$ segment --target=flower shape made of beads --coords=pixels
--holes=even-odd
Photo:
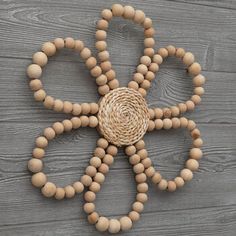
[[[181,187],[193,178],[193,171],[197,170],[199,166],[198,162],[202,157],[201,147],[203,142],[200,136],[200,132],[197,128],[195,122],[184,117],[177,118],[187,111],[192,111],[201,100],[201,96],[204,92],[203,85],[206,79],[201,73],[201,66],[196,62],[193,54],[182,49],[171,46],[160,48],[156,53],[154,49],[155,42],[153,38],[154,32],[151,19],[147,17],[143,11],[137,10],[130,6],[123,6],[119,4],[114,4],[111,9],[104,9],[101,14],[102,18],[97,22],[96,45],[98,52],[99,65],[96,58],[92,56],[90,49],[84,46],[83,42],[69,37],[64,39],[57,38],[52,42],[44,43],[40,52],[36,52],[33,56],[33,63],[27,67],[27,74],[30,79],[30,87],[34,92],[35,101],[43,102],[44,106],[57,112],[71,113],[73,118],[54,123],[51,127],[45,128],[42,135],[36,138],[36,146],[33,151],[32,158],[28,163],[28,168],[33,174],[31,180],[33,185],[41,189],[42,194],[46,197],[54,197],[59,200],[74,197],[76,193],[81,193],[87,188],[84,194],[85,203],[84,210],[88,215],[88,221],[95,226],[97,230],[115,233],[131,229],[134,222],[138,220],[148,198],[147,193],[148,189],[147,178],[151,179],[154,184],[161,190],[166,190],[172,192]],[[46,175],[42,172],[43,164],[42,160],[45,155],[45,150],[50,140],[63,133],[82,127],[97,128],[102,137],[98,139],[96,147],[83,176],[77,181],[70,185],[63,187],[58,187],[53,183],[48,181]],[[48,57],[52,56],[61,48],[68,48],[79,52],[91,74],[96,80],[98,91],[101,96],[99,103],[84,103],[80,104],[53,98],[46,94],[40,79],[42,72],[42,68],[48,63]],[[137,196],[128,215],[117,219],[109,219],[99,214],[96,210],[95,204],[96,194],[101,188],[107,174],[120,146],[125,147],[125,151],[133,168],[137,185]],[[114,17],[119,16],[133,21],[144,28],[144,56],[141,57],[132,81],[128,83],[128,87],[120,87],[110,61],[106,40],[109,21]],[[151,160],[148,155],[143,137],[147,131],[166,129],[186,128],[190,133],[193,141],[193,145],[189,153],[189,158],[186,162],[185,168],[180,171],[180,175],[172,180],[166,180],[155,169]],[[177,56],[187,67],[188,73],[193,76],[194,93],[190,100],[171,107],[159,108],[149,108],[144,98],[163,60],[169,56]]]

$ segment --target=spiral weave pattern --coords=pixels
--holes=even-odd
[[[99,129],[102,135],[110,142],[118,146],[126,145],[130,145],[136,142],[142,138],[147,131],[149,118],[149,114],[146,102],[139,92],[129,88],[122,87],[113,90],[104,96],[101,101],[98,115],[99,125]]]

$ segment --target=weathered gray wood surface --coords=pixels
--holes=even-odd
[[[207,78],[206,91],[202,103],[189,117],[197,121],[205,141],[204,152],[200,170],[196,174],[194,180],[181,190],[173,194],[159,192],[150,184],[149,199],[141,220],[135,224],[132,230],[122,235],[175,235],[198,236],[203,235],[216,236],[236,236],[236,230],[236,88],[236,2],[232,0],[190,0],[167,1],[161,0],[119,1],[132,5],[145,11],[153,20],[157,32],[156,37],[157,43],[156,48],[169,44],[174,44],[192,51],[202,65]],[[78,0],[66,1],[47,0],[39,1],[21,0],[0,0],[0,156],[0,236],[22,235],[26,236],[47,235],[100,235],[87,222],[86,217],[82,210],[82,196],[60,202],[43,198],[39,192],[31,186],[29,174],[26,169],[26,164],[31,155],[35,137],[40,134],[43,128],[55,121],[63,119],[65,115],[53,113],[34,101],[27,85],[28,81],[25,75],[25,69],[30,62],[32,54],[37,50],[43,42],[58,37],[70,36],[84,40],[94,53],[94,36],[95,24],[102,9],[110,6],[114,1],[97,0],[87,1]],[[59,184],[65,184],[77,179],[82,174],[95,145],[98,135],[95,130],[83,129],[61,137],[50,144],[45,161],[45,171]],[[95,84],[79,57],[67,51],[63,51],[51,60],[44,73],[43,81],[48,92],[61,98],[81,102],[98,100]],[[143,30],[129,22],[116,18],[111,24],[108,39],[112,60],[121,84],[125,86],[131,77],[142,51]],[[121,149],[98,197],[98,210],[108,216],[119,216],[126,214],[135,195],[135,186],[132,171]],[[145,136],[149,153],[157,168],[167,177],[173,177],[182,166],[187,156],[190,140],[184,131],[154,132]],[[182,65],[174,60],[168,60],[162,67],[149,92],[148,101],[150,105],[170,105],[187,98],[191,93],[191,82],[185,74]]]

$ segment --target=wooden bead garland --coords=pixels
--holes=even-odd
[[[193,172],[199,169],[199,161],[203,155],[201,148],[203,144],[199,130],[196,126],[195,122],[184,117],[176,118],[185,112],[194,110],[195,106],[201,102],[201,97],[204,93],[205,76],[201,75],[201,66],[196,62],[193,54],[184,50],[170,45],[165,48],[160,48],[155,55],[154,49],[155,41],[153,37],[155,32],[152,26],[152,20],[146,16],[142,10],[136,10],[131,6],[123,6],[119,4],[114,4],[111,9],[104,9],[101,14],[101,19],[97,22],[96,43],[98,54],[99,66],[96,58],[92,56],[91,50],[84,46],[84,42],[68,37],[64,39],[58,38],[51,42],[43,43],[41,50],[33,55],[33,63],[27,67],[27,75],[31,80],[29,84],[34,93],[35,100],[42,102],[46,108],[73,115],[72,119],[66,119],[61,122],[56,122],[50,127],[45,128],[42,135],[36,138],[35,142],[36,146],[33,150],[32,157],[28,162],[28,169],[33,173],[31,181],[34,186],[41,189],[42,194],[46,197],[53,197],[58,200],[73,198],[76,193],[81,193],[86,189],[84,196],[85,202],[84,207],[89,223],[94,224],[98,231],[113,233],[130,230],[135,222],[139,220],[145,203],[148,199],[147,193],[148,189],[147,179],[149,178],[159,189],[173,192],[182,187],[193,178]],[[80,180],[64,187],[57,187],[54,183],[50,182],[43,172],[43,159],[45,155],[45,151],[50,141],[59,135],[81,127],[97,128],[102,137],[97,140],[97,145],[86,169]],[[53,98],[46,93],[41,82],[42,68],[48,63],[48,57],[52,56],[63,47],[79,52],[91,74],[95,79],[98,86],[98,92],[103,98],[97,103],[74,103]],[[114,16],[132,20],[144,28],[144,55],[140,57],[140,62],[133,76],[133,80],[129,82],[128,87],[119,88],[119,82],[116,78],[116,74],[112,67],[106,41],[109,22]],[[100,191],[103,184],[118,151],[117,146],[125,146],[125,152],[133,169],[135,176],[137,195],[128,215],[117,219],[109,219],[96,211],[96,194]],[[189,131],[193,141],[193,146],[190,150],[189,157],[179,175],[172,180],[167,180],[155,169],[146,149],[143,137],[146,132],[163,129],[167,130],[185,128]],[[159,67],[168,56],[175,56],[183,61],[187,68],[188,73],[193,76],[194,93],[190,100],[171,107],[159,108],[147,108],[145,97]]]

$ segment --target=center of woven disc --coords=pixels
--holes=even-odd
[[[112,90],[101,99],[98,115],[99,125],[99,129],[102,135],[110,142],[118,146],[127,145],[133,144],[141,139],[146,132],[148,127],[149,115],[147,105],[145,100],[140,93],[132,89],[123,87]]]

